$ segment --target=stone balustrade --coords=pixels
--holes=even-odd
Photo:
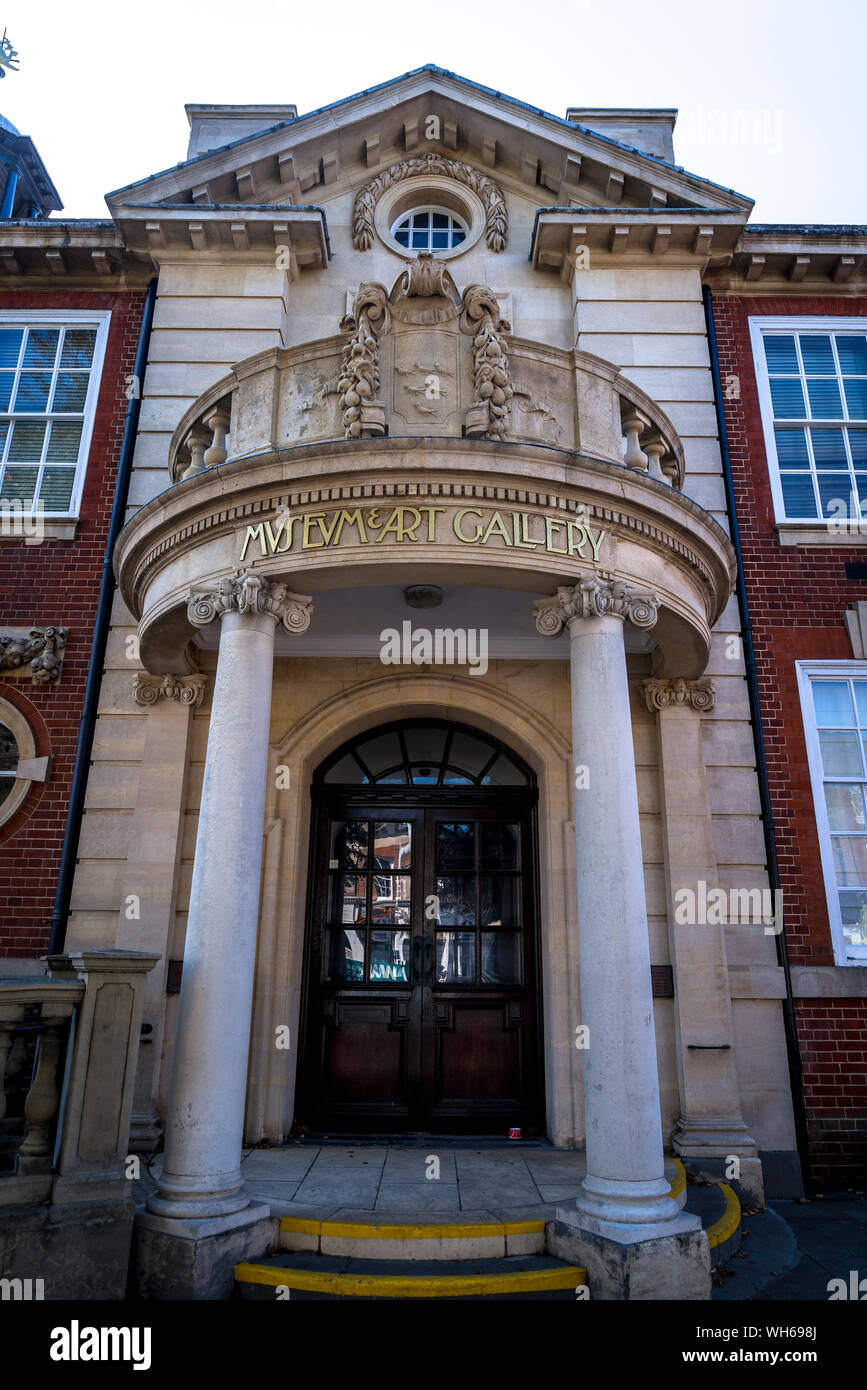
[[[185,429],[176,457],[180,477],[186,478],[194,476],[226,461],[229,456],[226,445],[231,425],[231,396],[229,395],[214,403],[209,403],[199,412],[197,420]]]

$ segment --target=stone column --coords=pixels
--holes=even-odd
[[[312,601],[248,572],[222,580],[216,593],[190,595],[188,617],[199,628],[219,618],[221,630],[192,882],[163,1170],[158,1191],[147,1206],[156,1216],[186,1219],[226,1217],[249,1206],[240,1171],[258,917],[275,628],[278,622],[289,632],[300,633],[309,626]]]
[[[625,620],[642,629],[652,629],[657,619],[657,596],[593,576],[537,604],[537,629],[555,637],[565,625],[569,631],[573,752],[576,770],[575,815],[581,1020],[588,1033],[583,1051],[587,1170],[575,1212],[557,1212],[559,1228],[586,1259],[594,1296],[613,1298],[649,1296],[629,1291],[635,1275],[635,1248],[624,1257],[623,1247],[654,1246],[657,1286],[677,1287],[677,1297],[708,1297],[709,1289],[707,1245],[697,1218],[680,1214],[665,1177],[642,854],[623,628]],[[700,1266],[695,1293],[683,1277],[682,1262],[692,1232]],[[663,1251],[656,1238],[676,1236]]]
[[[660,782],[669,909],[669,940],[675,979],[675,1011],[681,1114],[673,1146],[681,1157],[692,1160],[717,1177],[726,1177],[751,1199],[763,1205],[762,1170],[755,1143],[743,1120],[735,1059],[733,1025],[725,939],[726,913],[702,912],[702,905],[720,898],[703,745],[701,715],[713,709],[716,692],[707,678],[698,681],[649,679],[643,683],[647,707],[658,716]]]

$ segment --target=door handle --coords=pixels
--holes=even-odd
[[[418,936],[414,938],[412,945],[412,982],[416,985],[422,983],[422,951],[423,945],[422,938]]]

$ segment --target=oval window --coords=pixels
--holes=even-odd
[[[400,246],[411,251],[427,251],[434,252],[454,249],[467,238],[468,227],[464,220],[449,210],[441,207],[423,207],[414,209],[400,217],[392,226],[391,233]]]

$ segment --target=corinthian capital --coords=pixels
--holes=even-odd
[[[647,679],[643,683],[647,707],[652,712],[666,709],[675,706],[688,706],[700,712],[708,712],[714,708],[716,695],[715,688],[709,678],[704,677],[698,680],[674,679]]]
[[[658,613],[658,599],[654,593],[630,588],[618,580],[604,580],[594,577],[580,582],[574,586],[561,586],[554,597],[537,601],[535,608],[537,630],[544,636],[555,636],[572,620],[613,616],[629,621],[638,628],[649,629],[656,624]]]
[[[221,579],[216,590],[207,592],[193,592],[188,597],[187,615],[193,626],[202,627],[230,612],[255,615],[260,614],[270,616],[289,633],[298,634],[304,632],[310,625],[313,604],[311,598],[291,592],[285,584],[271,582],[247,570],[230,577]]]
[[[168,674],[163,676],[137,673],[134,680],[133,697],[135,703],[145,707],[151,707],[161,699],[177,701],[179,705],[198,707],[202,702],[207,685],[208,677],[204,674],[180,675]]]

